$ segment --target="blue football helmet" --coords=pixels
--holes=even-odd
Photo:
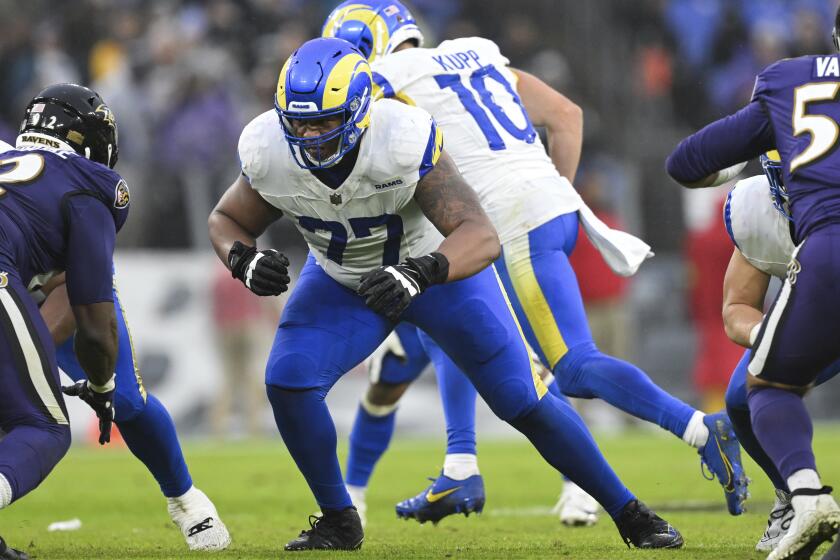
[[[317,38],[306,42],[291,55],[281,70],[275,96],[275,106],[293,157],[298,165],[307,169],[320,169],[334,165],[359,142],[370,121],[372,78],[369,64],[356,48],[345,40],[331,38]],[[333,130],[315,137],[296,136],[291,120],[324,119],[340,115],[342,123]],[[326,153],[326,144],[339,137],[337,148],[331,153]]]
[[[759,159],[766,177],[770,185],[770,192],[774,206],[787,220],[794,221],[790,212],[788,194],[783,182],[783,171],[781,159],[779,152],[775,150],[771,150],[765,154],[762,154]]]
[[[327,19],[322,30],[322,37],[337,37],[348,41],[358,48],[371,64],[378,58],[391,53],[397,46],[406,41],[413,40],[418,47],[422,47],[424,41],[422,33],[408,9],[397,0],[347,0],[334,9]]]

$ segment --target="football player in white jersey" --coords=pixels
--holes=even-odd
[[[577,281],[568,258],[574,248],[580,222],[611,267],[621,274],[632,274],[648,254],[649,247],[631,236],[607,228],[594,217],[568,181],[575,174],[581,149],[580,116],[569,101],[531,74],[512,68],[493,41],[476,37],[448,40],[433,48],[422,48],[422,35],[409,11],[396,0],[347,0],[329,15],[321,35],[345,38],[359,47],[371,63],[378,95],[427,109],[446,133],[448,151],[469,185],[476,191],[502,242],[502,254],[495,264],[528,341],[559,383],[558,392],[581,398],[599,398],[639,418],[656,423],[699,450],[701,459],[723,486],[730,514],[741,514],[747,483],[741,466],[739,446],[725,412],[706,415],[663,391],[636,366],[601,353],[594,344],[587,322]],[[398,515],[424,520],[459,511],[477,474],[473,442],[471,469],[446,469],[429,489],[397,506]],[[364,417],[391,410],[405,388],[404,378],[387,389],[387,375],[368,391],[356,424],[376,425]],[[449,391],[456,403],[444,403],[444,410],[471,409],[473,394]],[[448,511],[427,499],[454,487]],[[439,377],[461,377],[443,362],[435,364]],[[367,456],[352,449],[355,443],[367,440],[355,429],[351,444],[351,458]],[[548,155],[534,127],[545,126],[548,139]]]
[[[778,152],[773,151],[760,158],[766,174],[755,176],[739,181],[728,195],[724,209],[724,219],[727,230],[735,246],[724,280],[723,318],[726,331],[732,341],[747,348],[742,359],[733,373],[726,396],[727,411],[743,447],[765,472],[774,486],[777,498],[770,514],[766,531],[756,546],[757,551],[770,552],[777,546],[787,532],[794,514],[786,481],[762,448],[753,432],[747,400],[746,380],[751,348],[757,336],[764,315],[764,304],[771,278],[785,279],[795,248],[791,235],[791,218],[782,179],[781,162]],[[840,372],[840,362],[829,365],[817,378],[815,384],[824,383]]]
[[[351,45],[340,39],[311,39],[292,54],[281,70],[273,109],[255,118],[243,131],[238,148],[242,174],[221,198],[209,219],[210,237],[218,255],[235,276],[257,295],[276,295],[288,289],[288,259],[273,249],[256,249],[256,238],[284,213],[296,222],[312,252],[284,309],[266,368],[267,392],[281,436],[324,513],[285,548],[289,550],[359,548],[364,538],[360,520],[343,482],[337,458],[335,429],[324,399],[338,378],[371,354],[400,320],[419,326],[460,366],[495,413],[527,436],[550,464],[567,475],[597,499],[613,517],[625,542],[644,548],[681,547],[680,533],[638,501],[613,473],[574,409],[549,393],[533,369],[523,337],[490,263],[499,256],[500,244],[494,228],[442,145],[442,131],[426,111],[389,100],[371,103],[372,75],[366,59]]]

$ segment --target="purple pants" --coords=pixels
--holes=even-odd
[[[840,357],[840,225],[829,225],[812,233],[796,250],[788,267],[788,276],[764,321],[750,357],[748,372],[764,380],[799,387],[809,386],[823,370]]]
[[[12,488],[13,499],[18,499],[36,487],[47,475],[67,451],[70,443],[70,435],[67,413],[59,385],[59,378],[53,342],[36,306],[14,271],[0,266],[0,428],[5,434],[0,443],[0,472],[9,482]]]

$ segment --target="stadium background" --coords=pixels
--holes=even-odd
[[[264,397],[260,394],[261,368],[283,300],[258,302],[226,276],[210,251],[205,224],[208,211],[237,174],[236,141],[243,124],[270,107],[278,70],[295,47],[317,34],[333,0],[79,1],[67,2],[0,0],[0,139],[12,141],[26,101],[46,83],[77,80],[98,90],[116,113],[120,134],[120,170],[132,189],[132,215],[119,240],[116,270],[145,382],[170,408],[182,434],[239,436],[274,432]],[[595,316],[622,327],[598,330],[600,337],[619,336],[618,346],[660,384],[694,404],[711,406],[740,351],[722,338],[719,288],[731,248],[720,219],[720,204],[727,187],[689,194],[665,177],[664,158],[681,138],[708,121],[736,109],[749,98],[755,74],[771,61],[798,54],[828,52],[835,0],[657,0],[580,2],[573,0],[416,0],[410,3],[431,45],[447,37],[479,35],[494,39],[515,66],[533,72],[584,107],[585,138],[581,168],[575,183],[596,211],[650,242],[657,254],[629,284],[604,279],[604,272],[579,243],[581,282]],[[428,375],[405,398],[399,422],[400,433],[442,435],[442,415],[427,412],[438,405],[432,376]],[[338,385],[329,399],[340,431],[346,432],[365,382],[361,367]],[[229,421],[224,412],[224,357],[237,363],[242,376],[233,384],[252,396],[257,417],[236,416]],[[281,221],[261,241],[287,253],[299,269],[306,251],[290,221]],[[812,409],[822,419],[831,418],[840,390],[830,387],[809,398]],[[626,421],[596,406],[583,410],[596,429],[616,428]],[[480,433],[511,433],[481,408]],[[87,413],[82,406],[72,407],[74,418]],[[90,428],[76,420],[76,431]]]

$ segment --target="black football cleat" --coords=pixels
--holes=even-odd
[[[627,545],[642,549],[673,548],[683,547],[684,541],[679,531],[657,515],[642,502],[634,499],[626,504],[615,521],[621,536]]]
[[[0,536],[0,560],[29,560],[29,556],[21,551],[8,547],[4,540]]]
[[[325,511],[321,516],[309,515],[310,529],[302,531],[298,537],[285,545],[285,551],[320,550],[355,550],[360,549],[364,540],[364,534],[359,516],[355,506],[338,511]]]

